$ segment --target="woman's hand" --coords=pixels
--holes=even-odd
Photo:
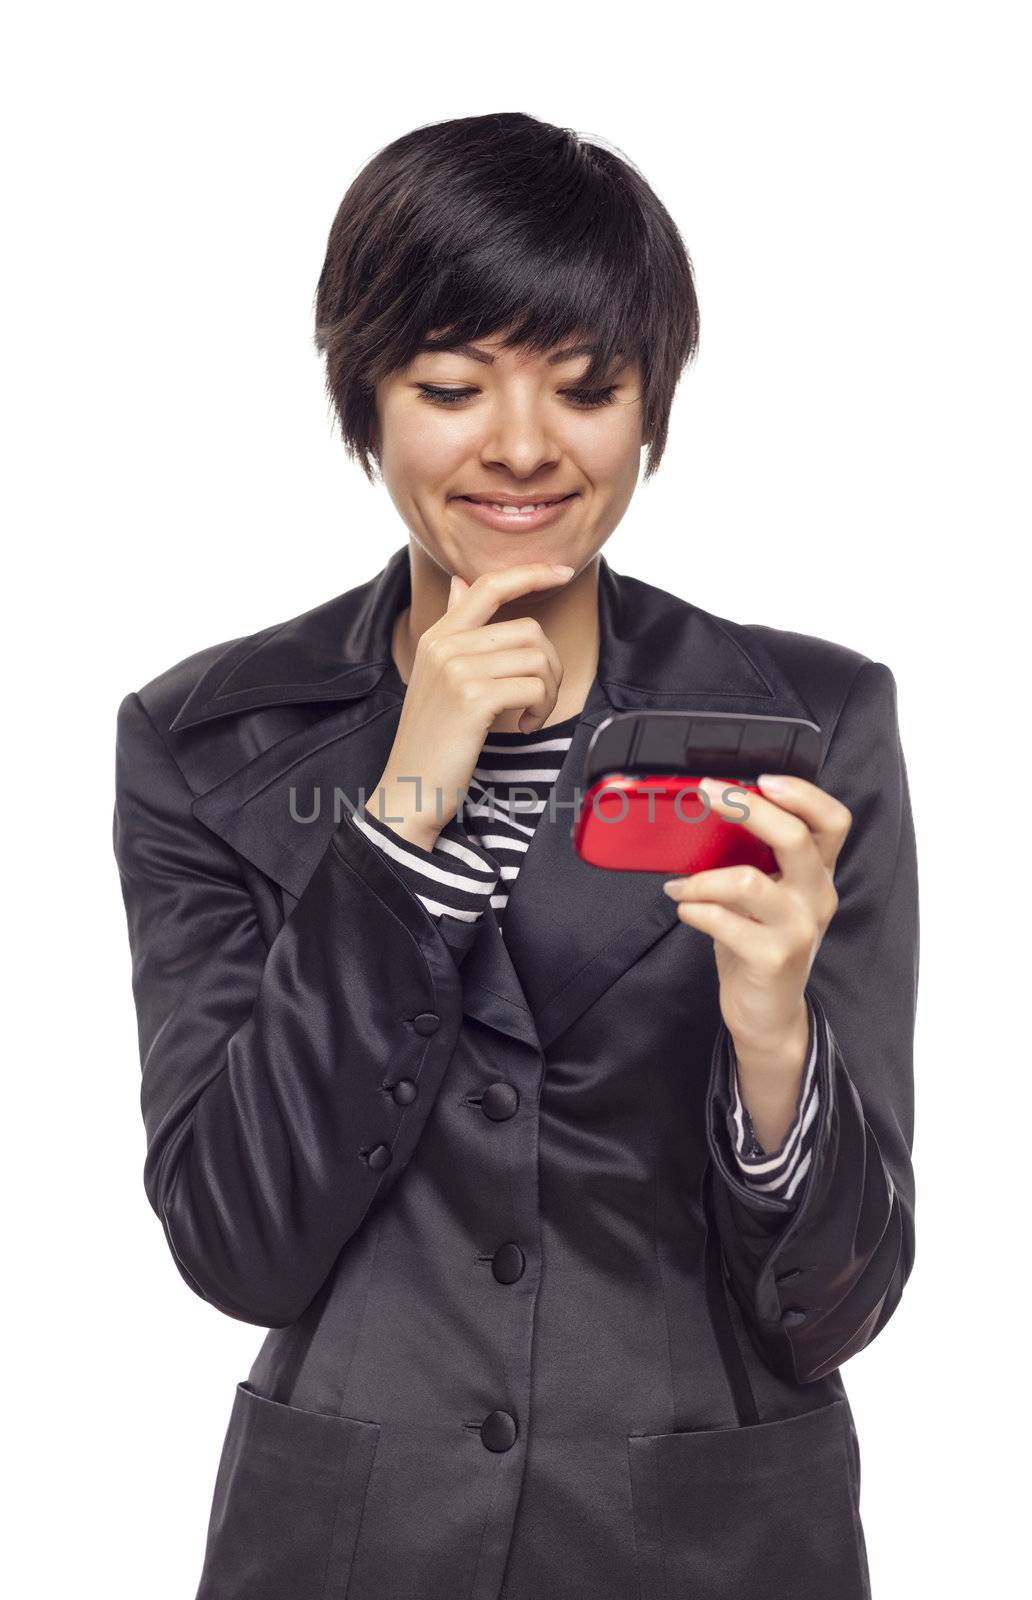
[[[525,732],[542,723],[555,706],[564,672],[556,650],[535,617],[528,616],[492,623],[491,618],[498,607],[527,593],[567,583],[572,569],[538,561],[482,574],[470,585],[457,575],[453,576],[446,613],[420,636],[395,738],[387,764],[368,803],[378,816],[382,789],[383,820],[406,839],[430,851],[444,825],[454,816],[486,738],[500,712],[525,707]]]
[[[721,1013],[733,1041],[743,1088],[757,1136],[766,1149],[776,1148],[791,1120],[803,1071],[808,1029],[804,991],[816,954],[839,903],[833,880],[836,862],[853,820],[847,807],[814,784],[790,775],[762,775],[758,783],[764,794],[748,796],[749,816],[738,822],[770,846],[780,869],[772,876],[749,864],[719,868],[668,881],[662,887],[677,903],[678,919],[713,936],[719,982]],[[741,819],[742,791],[728,781],[708,779],[701,784],[718,814]]]

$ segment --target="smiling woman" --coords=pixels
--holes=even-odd
[[[340,203],[318,284],[316,337],[347,452],[385,485],[408,536],[377,573],[307,613],[184,658],[120,704],[114,841],[128,917],[143,1073],[147,1192],[184,1282],[222,1313],[270,1330],[232,1401],[197,1600],[538,1600],[542,1597],[867,1600],[858,1444],[839,1368],[880,1333],[898,1305],[913,1259],[911,1047],[917,972],[916,857],[892,672],[847,646],[719,616],[609,566],[601,549],[663,453],[675,385],[696,350],[699,321],[690,260],[668,212],[630,161],[570,131],[513,112],[420,127],[374,155]],[[821,738],[816,781],[764,787],[744,824],[770,848],[777,872],[726,866],[680,880],[586,865],[569,833],[592,735],[619,710],[728,711],[813,722]],[[343,794],[346,814],[295,799]]]

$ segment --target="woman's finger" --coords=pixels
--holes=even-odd
[[[499,607],[528,593],[560,587],[569,581],[574,572],[572,568],[542,561],[511,566],[481,574],[449,603],[445,615],[450,621],[454,617],[456,627],[475,628],[488,623]]]
[[[561,674],[561,663],[556,647],[534,618],[522,617],[485,625],[479,628],[461,629],[439,637],[436,644],[443,658],[485,655],[530,648],[537,648],[544,651],[557,675]]]
[[[758,969],[767,961],[770,948],[770,934],[765,928],[723,905],[710,902],[678,901],[677,916],[680,921],[699,930],[725,946],[746,965]]]
[[[687,877],[667,880],[662,887],[671,898],[682,904],[705,902],[716,903],[760,923],[772,926],[790,920],[793,908],[770,875],[753,865],[738,864],[697,872]]]
[[[800,887],[815,887],[826,873],[832,872],[852,821],[851,812],[831,795],[803,779],[779,774],[777,787],[766,774],[759,781],[770,797],[745,791],[729,780],[705,778],[700,783],[715,811],[747,829],[771,848],[783,878]]]

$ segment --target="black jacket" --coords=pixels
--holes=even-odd
[[[722,619],[599,562],[600,654],[596,681],[507,905],[504,940],[490,906],[476,925],[436,921],[346,814],[373,791],[397,731],[401,692],[383,684],[394,616],[409,600],[408,548],[398,549],[375,578],[286,623],[195,654],[124,699],[118,713],[114,844],[126,903],[141,1051],[146,1190],[186,1284],[224,1314],[271,1330],[232,1402],[197,1600],[656,1600],[857,1599],[870,1593],[859,1507],[859,1451],[839,1368],[878,1334],[895,1310],[913,1262],[912,1045],[918,970],[917,867],[893,676],[887,666],[831,641]],[[812,718],[824,732],[820,783],[854,813],[835,877],[840,900],[806,988],[817,1023],[820,1123],[812,1164],[794,1203],[758,1195],[737,1176],[729,1127],[729,1040],[720,1015],[712,939],[679,922],[658,874],[613,873],[583,865],[570,845],[571,807],[591,732],[612,709],[732,709]]]

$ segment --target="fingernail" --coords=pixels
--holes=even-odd
[[[760,785],[774,793],[779,793],[786,792],[788,786],[784,778],[778,775],[764,774],[760,774],[757,781]]]
[[[573,574],[574,568],[568,565],[555,563],[551,563],[552,569],[565,576],[569,576]]]
[[[662,885],[664,892],[671,896],[675,896],[684,888],[685,879],[673,879],[665,882]]]

